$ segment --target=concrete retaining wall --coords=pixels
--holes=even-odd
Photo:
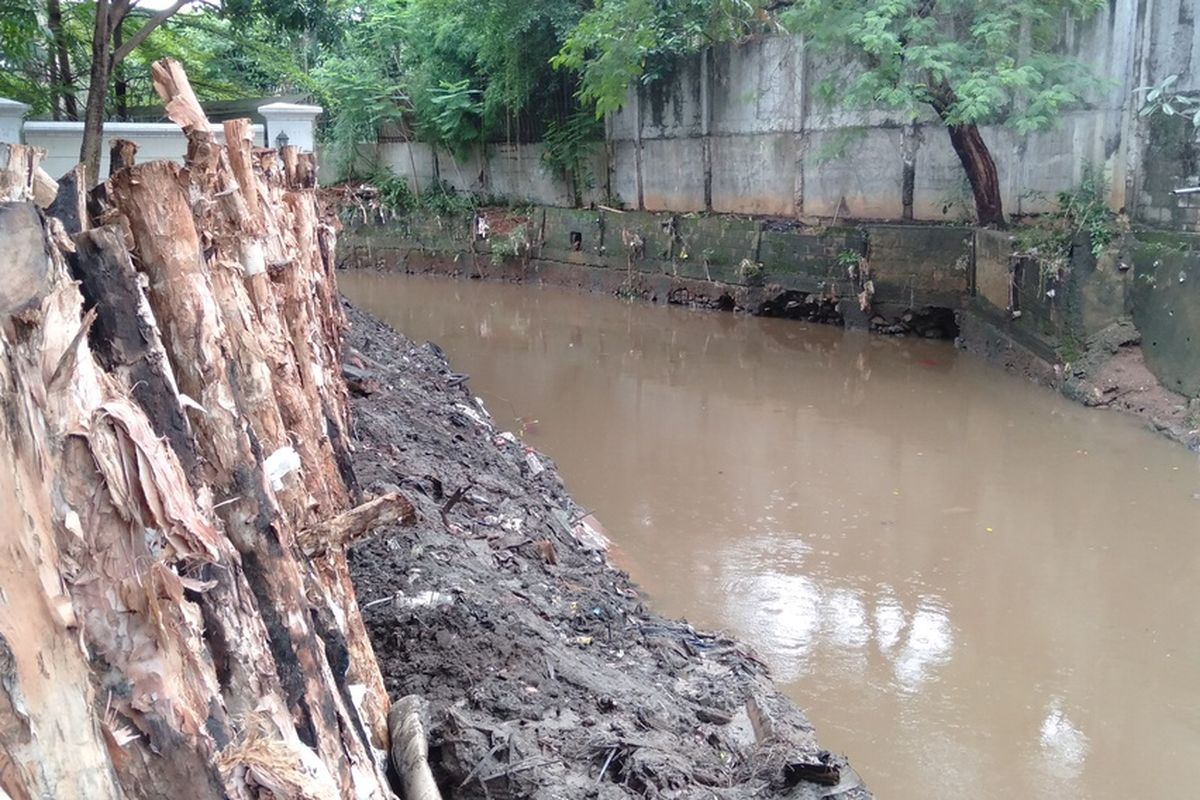
[[[1092,342],[1115,324],[1132,318],[1142,333],[1146,363],[1169,390],[1200,398],[1200,336],[1200,236],[1142,232],[1095,259],[1085,238],[1078,240],[1066,265],[1050,270],[1014,254],[1016,243],[1010,233],[956,226],[867,224],[854,226],[809,226],[726,215],[672,214],[544,207],[534,209],[525,222],[532,248],[522,259],[492,257],[496,239],[475,239],[473,217],[414,213],[387,224],[349,224],[340,239],[343,265],[399,271],[455,271],[471,275],[538,278],[614,292],[635,284],[660,297],[705,298],[711,305],[723,296],[748,309],[788,291],[843,300],[843,311],[853,312],[860,285],[848,271],[858,255],[866,258],[877,307],[899,310],[934,306],[966,310],[986,324],[989,337],[1011,341],[1050,364],[1076,361]]]
[[[1131,305],[1134,320],[1142,334],[1142,346],[1147,363],[1168,388],[1191,397],[1200,397],[1200,236],[1149,234],[1141,237],[1133,253],[1134,278],[1131,290]]]
[[[678,62],[669,80],[640,88],[608,123],[609,147],[598,147],[592,170],[597,179],[583,201],[654,211],[709,211],[799,218],[966,221],[974,210],[963,173],[943,128],[930,117],[912,121],[883,111],[853,112],[823,107],[814,88],[826,78],[840,78],[855,67],[808,55],[795,37],[775,36],[720,46]],[[1180,204],[1170,191],[1189,181],[1200,182],[1195,131],[1180,120],[1144,120],[1137,114],[1144,97],[1137,89],[1177,73],[1179,89],[1200,91],[1200,32],[1194,0],[1111,0],[1088,24],[1065,28],[1061,48],[1084,62],[1102,80],[1084,109],[1064,114],[1056,129],[1023,137],[1008,128],[988,127],[982,132],[996,159],[1008,214],[1038,213],[1053,208],[1056,193],[1079,184],[1089,166],[1101,169],[1110,181],[1109,204],[1149,223],[1200,228],[1200,205]],[[570,206],[566,185],[545,168],[539,145],[489,145],[457,168],[447,153],[436,154],[424,144],[383,143],[377,158],[400,174],[428,182],[436,175],[454,186],[524,201]]]
[[[848,297],[857,292],[847,268],[859,256],[868,256],[879,302],[916,307],[927,305],[956,306],[971,286],[972,228],[950,226],[888,225],[809,227],[724,215],[695,215],[544,207],[536,209],[530,223],[536,245],[530,254],[531,264],[554,263],[672,276],[739,286],[756,286]],[[348,227],[343,236],[344,253],[355,265],[397,268],[408,258],[430,256],[448,259],[491,261],[491,242],[473,239],[471,218],[410,214],[386,225],[367,224]]]

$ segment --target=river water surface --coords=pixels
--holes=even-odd
[[[418,341],[438,342],[501,424],[556,460],[574,497],[602,520],[619,549],[617,558],[645,588],[658,611],[737,634],[770,664],[776,679],[808,712],[825,746],[845,753],[880,798],[1120,798],[1200,796],[1200,471],[1196,457],[1115,414],[1081,408],[940,343],[888,339],[801,323],[663,308],[553,289],[347,272],[339,280],[349,298]]]

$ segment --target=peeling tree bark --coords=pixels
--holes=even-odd
[[[0,545],[7,556],[0,560],[0,797],[321,798],[393,798],[385,776],[388,703],[346,569],[344,546],[376,525],[408,518],[412,507],[398,494],[360,503],[347,461],[348,404],[339,361],[343,321],[331,266],[337,225],[324,218],[314,196],[315,163],[298,153],[279,156],[251,150],[245,120],[227,125],[228,145],[218,146],[178,64],[159,62],[152,76],[171,116],[190,137],[186,167],[163,162],[119,166],[103,189],[105,225],[94,225],[78,195],[65,201],[74,241],[56,217],[46,222],[27,205],[39,190],[36,149],[0,148],[0,202],[0,223],[13,229],[13,264],[0,277]]]
[[[132,167],[135,163],[136,154],[138,150],[138,145],[130,140],[117,138],[112,140],[110,148],[110,161],[109,172],[110,176],[125,168]]]

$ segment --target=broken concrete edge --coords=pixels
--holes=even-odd
[[[958,310],[959,331],[956,346],[1029,381],[1053,389],[1072,401],[1090,407],[1111,409],[1137,418],[1150,429],[1196,452],[1200,452],[1200,399],[1189,399],[1166,388],[1145,365],[1137,329],[1128,319],[1119,320],[1087,341],[1082,352],[1074,361],[1066,362],[1046,343],[1011,325],[1010,321],[977,307]],[[1132,370],[1113,369],[1123,362],[1132,364]]]

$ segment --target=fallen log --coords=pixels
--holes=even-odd
[[[0,762],[0,798],[70,797],[307,798],[393,798],[385,773],[388,754],[387,699],[349,579],[343,548],[378,526],[410,520],[413,506],[396,493],[351,507],[358,492],[347,460],[348,401],[339,363],[343,326],[330,259],[337,230],[316,205],[314,162],[304,154],[270,158],[251,149],[245,120],[228,124],[226,146],[216,143],[182,69],[171,61],[154,64],[153,83],[190,142],[184,167],[162,161],[135,165],[125,147],[91,209],[69,179],[53,198],[36,148],[0,144],[0,225],[11,259],[0,278],[0,523]],[[52,206],[45,221],[33,205]]]

